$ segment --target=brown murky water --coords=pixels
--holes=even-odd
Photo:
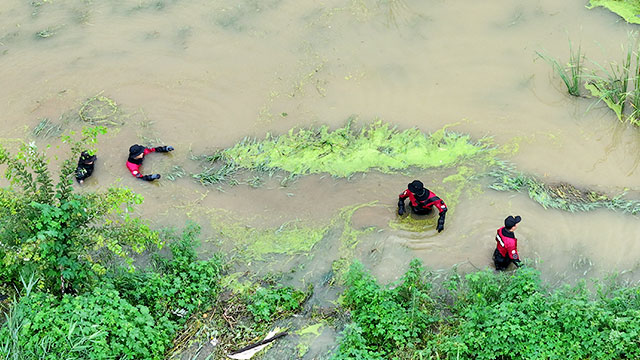
[[[640,130],[618,123],[612,112],[588,100],[568,97],[563,84],[534,52],[541,51],[566,62],[570,41],[596,62],[622,61],[628,32],[635,29],[604,9],[587,11],[582,0],[495,1],[341,0],[315,1],[268,0],[40,1],[4,0],[0,6],[0,138],[25,139],[41,117],[56,118],[101,91],[115,100],[130,116],[130,122],[101,139],[97,171],[87,188],[106,187],[116,182],[133,188],[147,199],[140,212],[162,225],[184,224],[183,206],[226,209],[259,218],[262,225],[275,226],[294,219],[328,221],[344,206],[379,200],[378,206],[357,211],[353,224],[381,229],[365,238],[356,253],[384,282],[397,278],[412,257],[421,257],[430,268],[438,269],[460,264],[462,270],[489,266],[495,230],[507,214],[521,214],[524,219],[517,232],[522,257],[534,259],[547,278],[568,279],[636,268],[640,255],[640,246],[636,244],[640,223],[636,217],[605,211],[577,214],[544,209],[524,195],[487,191],[471,196],[465,193],[449,217],[444,232],[409,233],[389,228],[398,194],[412,178],[372,173],[346,181],[317,176],[306,177],[283,189],[274,180],[258,190],[243,184],[235,187],[204,188],[188,178],[149,184],[131,178],[124,166],[129,145],[151,139],[177,147],[170,156],[152,155],[145,161],[146,172],[161,171],[182,163],[188,169],[190,150],[197,154],[231,145],[245,136],[263,136],[266,132],[281,133],[293,127],[327,124],[338,128],[353,113],[364,122],[379,118],[403,128],[416,126],[427,133],[456,122],[455,130],[479,138],[491,135],[497,144],[518,143],[519,151],[510,159],[522,171],[535,174],[551,182],[562,181],[616,195],[626,189],[633,195],[640,192]],[[415,174],[416,178],[437,181],[438,171]],[[331,262],[314,260],[309,263],[326,272]],[[37,140],[39,144],[59,143],[55,140]]]

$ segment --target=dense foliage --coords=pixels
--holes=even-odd
[[[353,323],[347,327],[337,353],[333,359],[387,359],[392,354],[420,341],[430,324],[436,320],[433,314],[433,301],[429,295],[430,285],[425,280],[424,271],[419,261],[413,260],[409,269],[397,286],[390,288],[380,287],[372,276],[366,272],[361,264],[357,262],[352,265],[346,277],[346,289],[344,295],[344,303],[351,311]]]
[[[223,269],[223,260],[217,255],[207,260],[198,260],[194,248],[200,232],[199,226],[195,224],[188,224],[180,239],[169,237],[171,257],[154,256],[155,266],[144,271],[133,272],[121,271],[109,274],[107,281],[117,289],[122,297],[133,303],[147,307],[155,318],[166,316],[175,319],[187,317],[204,306],[209,307],[217,296],[219,289],[220,274]]]
[[[143,198],[124,188],[113,188],[101,193],[75,193],[72,187],[75,164],[72,158],[63,162],[58,182],[54,184],[45,155],[32,144],[23,146],[15,156],[0,146],[0,164],[6,165],[5,176],[12,186],[0,189],[0,283],[18,285],[21,272],[35,273],[40,280],[39,289],[58,294],[78,291],[92,286],[97,276],[105,272],[105,264],[116,255],[131,263],[130,251],[140,253],[149,245],[161,245],[158,236],[140,219],[130,216],[132,206],[141,202]],[[74,148],[87,142],[87,138],[94,139],[101,129],[85,130],[83,141],[77,143]],[[78,154],[80,149],[73,149]]]
[[[598,283],[592,292],[584,283],[550,291],[542,288],[538,271],[525,267],[511,274],[497,274],[489,270],[468,274],[464,279],[454,275],[439,291],[430,290],[420,264],[414,261],[401,283],[391,287],[381,287],[358,263],[350,269],[343,304],[350,309],[353,322],[347,326],[334,359],[568,359],[619,359],[640,357],[640,288],[627,288],[612,283],[607,286]]]
[[[156,322],[145,306],[135,306],[120,297],[116,290],[97,288],[91,292],[76,296],[67,294],[60,299],[50,294],[40,292],[23,296],[15,308],[15,327],[3,327],[0,331],[0,335],[4,340],[0,355],[8,359],[110,359],[117,358],[140,359],[161,359],[173,336],[175,325],[165,320]]]
[[[0,282],[20,291],[6,316],[5,324],[0,329],[0,359],[162,359],[172,345],[173,340],[188,316],[205,307],[209,308],[216,302],[223,263],[218,255],[208,260],[198,260],[194,249],[199,233],[199,226],[188,225],[181,237],[152,230],[142,220],[131,215],[132,206],[142,201],[141,197],[124,188],[110,189],[102,193],[74,192],[72,175],[75,169],[75,155],[63,162],[57,183],[52,180],[46,156],[33,145],[23,145],[15,156],[0,146],[0,163],[6,166],[5,178],[12,184],[0,190]],[[166,256],[154,255],[155,266],[145,271],[135,270],[131,253],[140,253],[150,245],[158,246],[170,241],[170,254]],[[74,155],[89,147],[104,129],[92,128],[83,130],[83,139],[75,142],[68,137]]]
[[[210,307],[216,302],[220,274],[223,268],[221,259],[217,257],[207,260],[197,260],[193,246],[200,229],[192,225],[185,230],[181,239],[171,244],[171,257],[157,257],[160,265],[156,271],[149,270],[137,273],[118,272],[101,277],[101,283],[89,291],[77,295],[65,294],[61,299],[48,293],[28,291],[13,308],[9,324],[0,330],[0,357],[11,359],[14,353],[20,359],[162,359],[169,348],[176,333],[187,317],[204,305]]]

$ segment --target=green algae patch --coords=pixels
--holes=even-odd
[[[430,216],[426,215],[416,215],[410,212],[409,209],[409,214],[404,216],[397,216],[396,219],[392,219],[389,223],[389,227],[396,230],[400,230],[412,232],[426,232],[435,229],[437,221],[438,216],[436,215]]]
[[[506,166],[502,167],[489,173],[494,179],[494,183],[490,185],[490,188],[500,191],[506,191],[527,192],[530,198],[540,204],[546,209],[551,208],[572,212],[585,212],[601,208],[605,208],[616,211],[633,214],[640,214],[640,201],[624,199],[622,195],[611,197],[599,192],[587,189],[581,189],[567,183],[547,184],[533,177],[514,170]]]
[[[314,324],[306,327],[297,331],[296,332],[297,335],[301,336],[308,335],[312,335],[319,336],[321,330],[324,326],[325,325],[321,322]]]
[[[301,221],[292,221],[285,223],[278,227],[268,228],[251,227],[242,221],[221,210],[212,213],[212,226],[222,238],[235,244],[239,252],[246,258],[257,260],[264,260],[267,255],[287,255],[308,254],[316,244],[322,239],[329,228],[328,226],[319,226]]]
[[[355,249],[358,244],[361,237],[376,230],[376,227],[368,227],[361,229],[357,229],[352,226],[352,218],[355,212],[361,208],[377,206],[377,201],[366,203],[353,205],[341,209],[339,213],[332,222],[332,227],[341,227],[339,254],[339,258],[332,264],[332,270],[336,278],[341,282],[353,260],[355,253]]]
[[[237,294],[241,294],[245,293],[254,286],[254,283],[248,280],[239,280],[246,274],[243,272],[234,272],[236,273],[229,274],[221,278],[220,283],[221,288],[230,289],[233,293]]]
[[[301,358],[308,352],[310,345],[313,340],[319,336],[325,325],[323,322],[318,322],[318,323],[307,326],[295,332],[300,338],[299,342],[296,347],[298,353],[298,357]]]
[[[469,136],[449,131],[444,128],[428,135],[415,128],[400,131],[388,124],[378,120],[358,130],[352,129],[352,120],[343,127],[332,131],[326,126],[314,129],[292,129],[286,134],[275,137],[269,134],[262,140],[246,138],[232,147],[204,157],[207,161],[204,172],[193,175],[205,185],[228,181],[232,173],[241,169],[266,172],[284,171],[292,175],[302,175],[327,173],[337,177],[348,177],[356,173],[374,170],[386,173],[394,173],[411,168],[427,169],[452,166],[464,159],[468,159],[484,153],[488,148],[486,144],[472,142]]]
[[[625,19],[629,23],[640,24],[640,1],[636,0],[591,0],[587,8],[591,9],[595,7],[604,7],[620,16]]]

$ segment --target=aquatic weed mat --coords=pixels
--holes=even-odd
[[[640,1],[636,0],[590,0],[589,5],[585,6],[589,9],[592,9],[596,7],[603,7],[615,13],[625,19],[629,23],[636,24],[640,24],[640,17],[637,15],[640,15]]]
[[[488,174],[495,180],[489,187],[495,190],[504,191],[527,192],[530,198],[544,207],[558,209],[570,212],[584,212],[604,208],[633,215],[640,214],[640,201],[623,198],[624,194],[611,197],[603,193],[589,189],[581,189],[571,184],[562,182],[558,183],[548,184],[534,177],[518,171],[508,164],[503,164]]]
[[[233,260],[250,267],[255,263],[286,267],[288,262],[297,257],[312,256],[316,255],[319,243],[324,242],[323,246],[330,248],[336,247],[336,252],[326,258],[329,263],[335,260],[341,264],[333,264],[336,272],[343,270],[343,264],[350,264],[355,254],[355,249],[363,235],[371,233],[377,229],[373,226],[367,226],[362,228],[354,227],[352,223],[352,217],[357,210],[366,207],[383,206],[375,202],[347,206],[337,210],[336,214],[329,220],[324,222],[295,219],[284,222],[280,225],[265,226],[253,225],[261,222],[253,216],[250,220],[244,215],[223,209],[203,209],[194,204],[181,207],[189,217],[197,218],[201,217],[210,223],[216,247],[229,249],[229,253],[233,254]]]
[[[378,120],[362,127],[358,130],[354,128],[352,119],[343,127],[331,131],[327,125],[316,128],[291,129],[287,134],[276,136],[267,133],[264,139],[246,138],[232,147],[218,151],[210,155],[195,157],[202,161],[203,171],[192,176],[203,185],[210,185],[226,182],[237,182],[233,175],[240,170],[247,170],[271,176],[280,170],[291,176],[297,176],[326,173],[339,178],[350,178],[353,174],[374,171],[392,174],[400,173],[412,168],[425,169],[449,167],[465,160],[476,159],[486,160],[490,157],[488,141],[473,142],[469,136],[450,131],[446,127],[428,135],[416,128],[400,131],[396,127]]]

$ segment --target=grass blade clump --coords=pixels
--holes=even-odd
[[[394,127],[380,121],[372,123],[359,130],[352,129],[350,120],[346,126],[332,131],[326,126],[314,129],[291,130],[286,134],[275,137],[269,134],[263,140],[245,139],[234,146],[210,156],[204,171],[193,176],[204,184],[213,184],[229,180],[237,170],[243,169],[271,174],[276,171],[284,171],[291,175],[303,175],[325,173],[338,177],[349,177],[355,173],[375,170],[386,173],[393,173],[413,167],[424,169],[451,166],[463,159],[482,154],[487,149],[486,145],[471,142],[470,137],[441,129],[430,135],[426,135],[416,128],[399,131]]]
[[[585,86],[593,95],[601,100],[611,109],[615,112],[619,120],[623,121],[625,106],[628,94],[627,90],[628,86],[632,53],[631,47],[629,45],[626,58],[621,65],[611,63],[609,70],[595,63],[606,76],[592,75],[593,80],[589,81]]]
[[[489,175],[495,179],[494,183],[489,186],[492,189],[500,191],[514,191],[518,192],[525,191],[529,194],[529,197],[540,204],[545,208],[552,208],[572,212],[585,212],[600,208],[607,208],[616,211],[633,214],[640,214],[640,201],[624,199],[621,195],[612,198],[602,193],[586,189],[579,189],[569,183],[546,184],[535,178],[509,168],[505,164],[501,167],[490,172]]]
[[[570,42],[570,56],[568,64],[564,68],[556,59],[538,52],[536,54],[551,65],[555,73],[562,79],[566,86],[569,94],[576,97],[580,96],[580,84],[583,70],[582,61],[584,57],[581,53],[581,47],[578,47],[578,51],[574,52]]]
[[[632,109],[631,113],[628,118],[629,122],[636,126],[640,125],[640,52],[636,52],[635,61],[635,69],[636,69],[632,78],[634,86],[628,97]]]
[[[114,100],[105,96],[101,92],[96,95],[86,100],[81,106],[78,113],[80,119],[85,122],[94,125],[103,125],[117,126],[125,124],[120,118],[120,108]]]
[[[60,124],[56,124],[47,118],[43,118],[34,128],[32,131],[33,136],[42,138],[47,139],[60,136],[64,130]]]

